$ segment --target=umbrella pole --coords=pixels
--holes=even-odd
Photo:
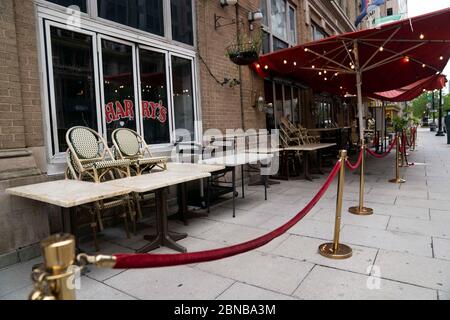
[[[373,209],[371,208],[364,207],[365,181],[365,155],[366,147],[364,137],[364,124],[363,111],[364,111],[362,95],[362,76],[360,67],[359,62],[359,55],[357,43],[356,41],[354,46],[355,58],[355,62],[357,70],[356,74],[357,96],[358,100],[359,120],[360,134],[361,148],[361,152],[363,152],[361,165],[360,170],[360,177],[359,204],[358,206],[349,208],[349,212],[353,214],[358,215],[365,216],[373,214]]]

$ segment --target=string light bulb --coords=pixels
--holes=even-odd
[[[268,70],[269,66],[268,68],[268,65],[265,65],[264,69],[267,70]]]
[[[442,60],[445,58],[442,56],[440,56],[439,59]]]
[[[424,34],[420,34],[420,38],[422,41],[425,37]]]
[[[382,45],[379,49],[380,52],[383,52],[384,51],[384,47]]]
[[[424,64],[422,64],[422,68],[425,68],[427,66]]]
[[[286,64],[287,64],[287,60],[284,60],[283,63]]]
[[[297,63],[295,62],[293,62],[294,66],[297,66]]]
[[[312,69],[315,69],[315,65],[312,65]]]

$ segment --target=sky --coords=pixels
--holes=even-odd
[[[408,11],[409,17],[412,17],[427,13],[438,10],[443,9],[450,7],[450,0],[408,0]],[[444,71],[444,73],[450,81],[450,61],[449,63]],[[444,26],[448,28],[450,26]],[[447,88],[448,91],[448,85]]]

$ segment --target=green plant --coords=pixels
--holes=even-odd
[[[392,121],[395,132],[401,132],[408,127],[408,119],[402,117],[394,116],[393,120]]]
[[[262,37],[262,33],[260,32],[251,38],[246,34],[239,36],[237,42],[227,47],[227,51],[226,56],[235,63],[239,65],[247,65],[252,63],[258,60],[261,49]]]

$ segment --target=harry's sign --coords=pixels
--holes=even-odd
[[[120,101],[110,102],[105,105],[105,116],[107,124],[117,121],[125,119],[134,120],[135,117],[133,101],[129,100],[124,100],[122,104]],[[146,101],[142,101],[142,110],[143,118],[146,119],[157,120],[161,123],[166,123],[168,113],[167,108],[163,106],[163,102],[161,101],[158,103]]]

